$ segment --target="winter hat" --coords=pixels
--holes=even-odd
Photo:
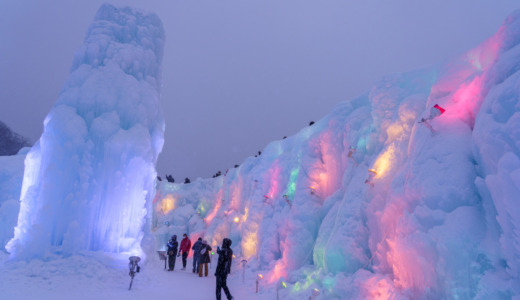
[[[204,244],[208,244],[207,241],[208,240],[203,240],[202,243]]]

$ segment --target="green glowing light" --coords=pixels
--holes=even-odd
[[[336,279],[332,277],[325,277],[322,281],[323,285],[328,291],[332,291],[336,283]]]
[[[289,181],[287,188],[287,194],[290,199],[294,198],[294,196],[296,189],[296,183],[300,169],[299,167],[292,169],[290,174]]]
[[[285,288],[287,288],[287,286],[285,282],[282,282],[282,286]]]

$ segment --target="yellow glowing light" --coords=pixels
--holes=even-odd
[[[235,217],[234,220],[235,223],[238,223],[239,222],[239,218],[237,217]]]
[[[262,274],[258,274],[258,279],[263,279],[263,275]]]
[[[392,143],[386,150],[386,151],[379,156],[374,164],[373,169],[374,170],[375,170],[376,177],[379,178],[383,177],[390,169],[392,165],[392,163],[395,159],[395,147]]]
[[[232,255],[233,259],[235,259],[237,257],[234,255]]]
[[[168,194],[165,199],[164,197],[161,202],[161,208],[163,212],[164,213],[166,214],[167,213],[175,208],[175,200],[171,194]]]
[[[287,286],[285,282],[282,282],[282,286],[285,288],[287,288]]]
[[[242,253],[245,258],[249,260],[249,258],[256,255],[257,254],[258,238],[257,234],[258,230],[258,226],[259,227],[257,223],[250,222],[249,227],[249,231],[245,232],[241,243]]]

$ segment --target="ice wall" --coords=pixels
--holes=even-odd
[[[163,145],[164,122],[158,103],[161,80],[161,64],[164,42],[164,32],[160,21],[157,16],[132,9],[103,5],[98,11],[82,45],[75,55],[70,74],[54,106],[46,117],[42,136],[27,155],[21,197],[21,205],[14,237],[6,247],[16,258],[46,257],[52,253],[65,255],[84,250],[120,252],[139,252],[147,210],[147,204],[154,191],[155,163]]]
[[[0,156],[0,251],[6,251],[4,247],[9,240],[13,237],[19,211],[20,207],[20,194],[23,177],[24,165],[24,160],[30,148],[22,148],[18,154],[9,156]]]
[[[520,192],[520,101],[520,12],[516,12],[507,19],[494,36],[461,56],[427,69],[385,77],[363,96],[340,104],[328,115],[315,124],[286,139],[270,143],[258,157],[250,157],[237,168],[231,168],[215,179],[199,179],[190,184],[160,183],[154,202],[153,230],[161,248],[169,235],[187,232],[194,238],[203,234],[215,247],[225,237],[231,237],[237,260],[248,259],[248,271],[265,274],[264,284],[275,284],[284,277],[289,287],[281,292],[284,299],[305,299],[314,287],[320,290],[322,299],[509,299],[520,296],[519,264]],[[431,122],[432,129],[417,123],[437,103],[446,109],[445,113]]]

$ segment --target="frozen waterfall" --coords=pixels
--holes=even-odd
[[[164,32],[161,22],[157,16],[132,9],[103,5],[98,11],[94,21],[88,30],[84,43],[75,54],[70,76],[66,82],[54,106],[45,119],[43,133],[26,158],[19,217],[14,237],[6,247],[16,258],[46,257],[53,253],[66,255],[82,250],[139,253],[148,211],[149,201],[154,190],[155,164],[163,145],[164,122],[158,101],[161,81],[161,64],[164,42]]]

